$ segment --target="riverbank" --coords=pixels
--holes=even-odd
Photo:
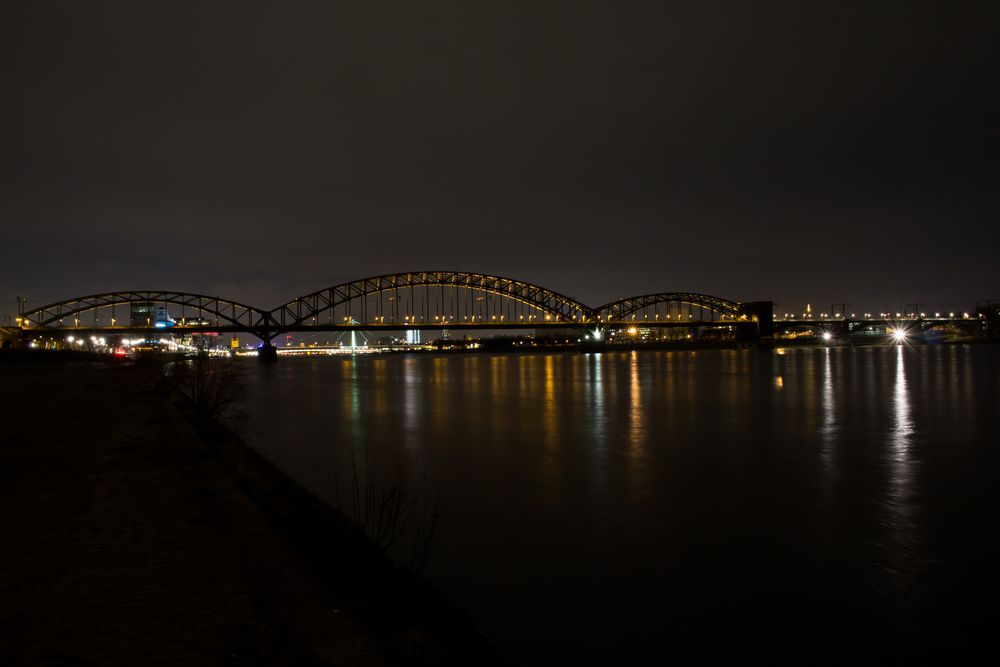
[[[220,427],[194,420],[179,397],[170,398],[142,368],[92,363],[39,363],[7,359],[0,362],[0,402],[4,421],[0,450],[0,500],[5,508],[0,538],[0,658],[4,664],[59,662],[141,664],[503,664],[507,661],[425,585],[396,571],[374,548]]]

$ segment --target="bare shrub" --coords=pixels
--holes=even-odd
[[[215,419],[230,416],[239,402],[245,395],[247,386],[237,362],[232,358],[209,357],[206,353],[201,353],[182,363],[174,365],[172,375],[175,384],[191,399],[195,409],[201,416]]]
[[[413,523],[409,567],[412,571],[420,573],[425,567],[433,547],[438,543],[443,531],[445,517],[441,506],[439,494],[435,494],[432,500],[428,497],[423,497],[417,516]]]
[[[438,494],[431,497],[423,478],[418,479],[411,456],[401,448],[397,448],[394,462],[387,471],[374,463],[367,446],[359,456],[358,448],[352,440],[348,448],[348,464],[344,475],[335,473],[332,480],[337,504],[347,517],[382,550],[388,551],[405,536],[410,545],[408,568],[418,574],[425,566],[433,546],[437,543],[442,532],[444,516]]]

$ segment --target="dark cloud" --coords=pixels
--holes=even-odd
[[[329,284],[381,272],[450,267],[515,275],[596,303],[628,293],[692,288],[738,299],[769,298],[782,303],[849,301],[870,307],[917,301],[958,308],[966,300],[999,295],[1000,119],[1000,11],[995,3],[865,3],[455,2],[12,3],[0,23],[3,72],[0,302],[25,292],[35,301],[106,289],[153,286],[227,293],[261,305]]]

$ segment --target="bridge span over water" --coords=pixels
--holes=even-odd
[[[649,327],[734,327],[748,340],[771,336],[773,318],[771,301],[743,303],[720,297],[691,292],[658,292],[620,299],[594,308],[575,298],[526,281],[480,273],[448,271],[425,271],[381,275],[339,284],[295,298],[270,310],[218,296],[157,290],[117,291],[70,298],[33,309],[19,308],[17,324],[21,331],[37,334],[79,331],[107,334],[138,334],[163,331],[151,315],[144,321],[135,318],[135,307],[153,305],[168,310],[174,321],[170,331],[199,332],[248,332],[267,342],[285,333],[366,330],[554,329],[626,326],[637,322]]]
[[[379,275],[332,286],[293,299],[270,310],[219,296],[157,290],[119,291],[75,297],[28,310],[20,301],[15,333],[21,337],[75,332],[99,335],[146,335],[166,331],[154,316],[154,308],[169,314],[171,333],[247,332],[260,338],[271,351],[270,340],[287,333],[422,330],[575,330],[595,332],[623,327],[664,328],[679,327],[725,330],[738,342],[769,341],[776,328],[810,327],[823,331],[824,338],[845,339],[862,327],[923,330],[965,319],[967,325],[977,324],[968,314],[929,317],[915,313],[901,318],[845,316],[814,319],[775,318],[771,301],[740,302],[721,297],[692,292],[658,292],[623,298],[594,307],[564,294],[529,282],[490,274],[452,271],[425,271]]]

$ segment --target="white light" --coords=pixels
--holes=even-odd
[[[829,332],[824,332],[822,335],[823,340],[827,342],[831,341],[832,339],[832,334]]]
[[[893,339],[898,342],[903,342],[906,338],[906,333],[902,330],[895,330],[892,334]]]
[[[73,343],[75,339],[74,336],[68,336],[66,340],[70,343]]]

